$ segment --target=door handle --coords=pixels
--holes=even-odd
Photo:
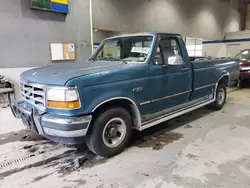
[[[189,70],[189,68],[182,68],[183,73],[184,72],[188,72]]]

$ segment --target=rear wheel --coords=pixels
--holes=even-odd
[[[124,150],[127,146],[131,137],[132,133],[132,119],[129,113],[123,108],[119,107],[115,107],[107,110],[96,117],[96,118],[91,126],[92,130],[88,134],[85,139],[87,145],[90,150],[100,156],[105,157],[110,157],[118,154]]]
[[[226,101],[227,95],[226,85],[225,84],[221,84],[217,87],[216,96],[215,102],[214,102],[211,104],[207,106],[211,109],[218,110],[222,109],[222,108],[224,105]]]

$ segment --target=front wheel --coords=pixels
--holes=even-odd
[[[226,101],[227,95],[227,91],[226,86],[225,84],[221,84],[217,87],[216,94],[216,98],[214,102],[212,104],[208,105],[209,108],[214,110],[218,110],[222,109],[222,108],[224,105]]]
[[[85,141],[89,149],[93,152],[100,156],[105,157],[110,157],[118,154],[124,150],[127,146],[131,137],[132,133],[132,119],[129,113],[124,108],[118,107],[114,107],[116,108],[111,108],[105,111],[98,116],[97,116],[91,126],[91,131],[86,135]]]

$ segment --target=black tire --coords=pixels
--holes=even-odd
[[[227,92],[226,85],[224,84],[220,84],[217,88],[216,93],[216,97],[215,102],[211,103],[213,104],[208,105],[208,108],[215,110],[219,110],[222,109],[222,108],[224,105],[226,101],[227,96]],[[224,99],[222,100],[219,94],[221,94],[219,93],[223,91],[224,93]]]
[[[238,88],[244,88],[245,83],[244,80],[239,80],[238,86],[240,87]]]
[[[86,144],[90,150],[100,156],[105,157],[111,157],[120,153],[126,148],[130,140],[132,133],[132,120],[131,116],[128,111],[123,108],[119,107],[113,107],[115,108],[111,108],[100,114],[96,117],[91,125],[91,129],[87,135],[86,134],[85,140]],[[105,143],[103,136],[105,130],[107,130],[106,125],[109,127],[109,125],[107,125],[109,121],[113,120],[114,119],[120,119],[124,121],[125,123],[126,130],[124,132],[124,137],[119,145],[118,145],[114,147],[108,147]]]

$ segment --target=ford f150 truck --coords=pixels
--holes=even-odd
[[[129,142],[133,128],[141,131],[178,116],[207,105],[217,111],[223,107],[227,96],[226,87],[239,76],[238,59],[196,59],[191,63],[182,37],[178,34],[158,33],[142,33],[140,34],[126,35],[109,38],[104,40],[94,54],[90,57],[86,63],[71,63],[48,66],[27,71],[22,74],[20,86],[22,101],[10,103],[12,111],[16,118],[21,118],[24,124],[41,135],[56,142],[67,144],[80,144],[85,142],[90,150],[103,157],[109,157],[122,152]]]

